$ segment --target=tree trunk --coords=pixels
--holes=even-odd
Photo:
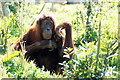
[[[8,5],[6,5],[6,2],[1,2],[2,6],[3,15],[7,17],[11,16],[8,14],[10,13]]]

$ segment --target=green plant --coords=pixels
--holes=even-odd
[[[106,54],[100,54],[98,59],[98,63],[97,65],[96,63],[96,57],[97,53],[94,52],[93,54],[93,49],[97,48],[96,47],[93,42],[91,43],[85,43],[87,44],[86,48],[84,44],[82,45],[85,47],[79,46],[80,50],[82,50],[82,53],[76,54],[74,56],[72,60],[66,63],[65,61],[64,66],[65,64],[64,75],[65,75],[70,78],[97,78],[95,79],[102,78],[108,78],[115,77],[116,79],[116,76],[118,73],[116,69],[117,65],[113,64],[115,65],[109,65],[111,64],[106,65],[105,60],[106,62],[106,58],[109,62],[110,63],[114,61],[114,59],[117,59],[117,54],[109,56],[108,57],[104,56]],[[96,64],[97,66],[97,69],[94,68],[96,68]],[[112,59],[112,60],[110,59],[111,57]]]

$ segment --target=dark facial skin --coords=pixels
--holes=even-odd
[[[51,39],[52,35],[53,23],[51,19],[47,19],[43,20],[41,25],[42,33],[43,38],[47,40]]]

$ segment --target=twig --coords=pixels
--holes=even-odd
[[[100,20],[98,33],[99,34],[98,37],[98,44],[97,53],[96,60],[96,64],[95,73],[97,69],[98,59],[100,51],[100,39],[101,27],[101,20]]]
[[[43,10],[45,6],[45,3],[39,13],[40,14]],[[34,21],[31,23],[31,27],[35,21],[35,18]]]

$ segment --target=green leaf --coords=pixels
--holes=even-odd
[[[102,47],[101,46],[101,50],[105,52],[106,52],[106,48]]]
[[[68,55],[64,55],[63,57],[70,59],[70,56]]]
[[[88,47],[90,47],[94,45],[94,42],[90,42],[88,45]]]
[[[18,51],[14,52],[16,53],[8,53],[3,56],[2,61],[5,62],[11,59],[16,56],[18,56],[20,52]]]

